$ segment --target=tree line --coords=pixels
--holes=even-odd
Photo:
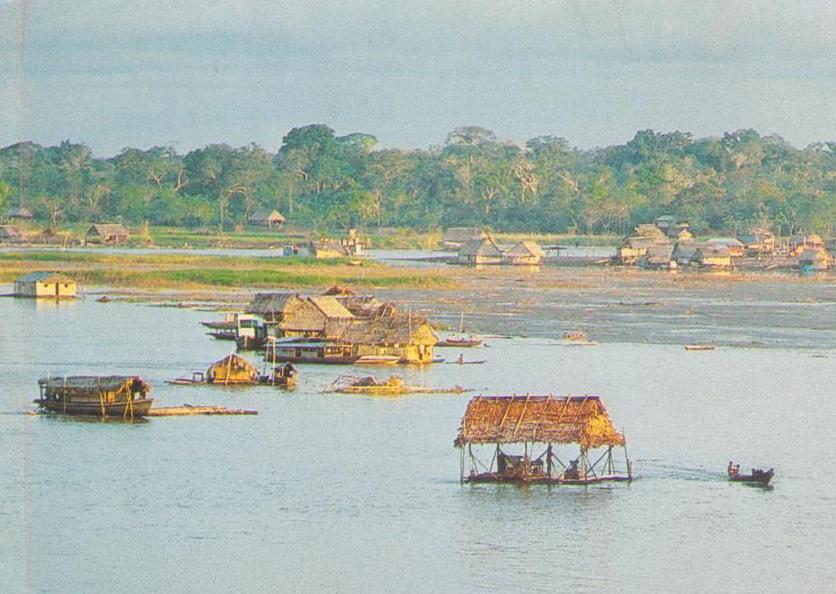
[[[180,155],[171,147],[127,148],[111,158],[95,158],[88,146],[67,141],[47,148],[27,141],[0,149],[0,214],[13,206],[25,207],[54,228],[63,222],[117,220],[132,223],[228,229],[244,223],[256,209],[277,209],[293,224],[311,228],[406,227],[423,230],[452,226],[482,226],[501,231],[601,233],[625,233],[635,225],[665,214],[685,216],[698,233],[731,232],[753,226],[766,226],[783,235],[803,231],[833,234],[836,223],[836,142],[825,142],[798,149],[777,136],[765,136],[747,129],[695,140],[690,133],[641,130],[626,144],[588,150],[574,149],[564,137],[542,136],[523,142],[500,141],[492,131],[474,126],[453,129],[442,146],[424,150],[379,149],[376,137],[361,132],[338,137],[329,126],[316,124],[291,129],[275,155],[254,144],[237,148],[217,143]]]

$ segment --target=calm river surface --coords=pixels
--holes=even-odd
[[[321,393],[337,375],[358,369],[304,365],[296,391],[169,386],[162,382],[228,354],[229,344],[207,338],[199,322],[217,314],[118,302],[101,304],[90,298],[59,304],[0,298],[0,556],[0,592],[444,592],[667,591],[830,592],[836,579],[836,476],[830,463],[836,444],[836,339],[831,328],[822,328],[816,345],[787,339],[834,317],[833,298],[828,302],[793,313],[792,326],[771,349],[724,346],[709,352],[688,352],[645,331],[636,342],[623,331],[595,347],[563,347],[556,333],[526,318],[527,338],[486,338],[490,347],[465,352],[465,358],[488,360],[484,365],[437,364],[428,369],[398,369],[411,383],[432,386],[464,385],[484,394],[516,392],[599,394],[626,435],[638,480],[628,484],[574,487],[461,486],[458,481],[459,457],[452,444],[469,395],[416,395],[386,399]],[[156,418],[133,424],[28,415],[40,375],[95,373],[137,373],[152,383],[158,405],[213,404],[259,409],[259,416]],[[775,466],[773,490],[727,484],[723,472],[732,457],[743,466]],[[510,333],[507,320],[502,327],[476,327],[476,331]],[[460,351],[438,349],[451,361]]]

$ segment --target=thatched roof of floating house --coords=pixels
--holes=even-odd
[[[213,363],[208,369],[206,374],[209,382],[217,384],[254,384],[259,382],[259,373],[257,368],[247,360],[238,355],[233,353],[222,359]]]
[[[246,313],[262,316],[266,319],[273,320],[282,316],[289,302],[296,302],[301,301],[301,297],[295,293],[257,293],[246,309]]]
[[[616,430],[601,398],[597,396],[571,396],[561,397],[553,396],[516,395],[512,396],[476,396],[469,402],[455,443],[457,447],[467,444],[536,442],[541,443],[578,443],[584,448],[595,448],[603,446],[623,446],[625,442],[623,435]]]
[[[546,256],[542,249],[536,242],[528,240],[520,240],[511,248],[506,253],[505,251],[506,256],[513,257],[536,257],[541,259]]]
[[[342,326],[339,336],[339,340],[344,343],[353,344],[402,346],[415,344],[428,345],[435,345],[437,339],[427,319],[420,316],[400,313],[363,320],[359,320]],[[333,336],[337,333],[337,326],[330,326],[326,328],[326,335]]]

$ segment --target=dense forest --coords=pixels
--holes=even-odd
[[[461,127],[449,134],[444,145],[427,150],[378,149],[375,136],[361,133],[338,136],[326,125],[310,125],[290,130],[276,155],[254,145],[237,148],[218,143],[180,155],[172,147],[127,148],[111,158],[96,158],[87,146],[66,141],[48,148],[25,141],[0,150],[0,214],[12,206],[24,206],[53,228],[67,222],[109,221],[229,229],[244,223],[255,209],[276,208],[294,225],[317,228],[372,227],[409,227],[421,230],[458,225],[479,225],[501,231],[624,233],[636,224],[666,213],[685,216],[697,233],[729,232],[759,224],[783,234],[808,231],[833,235],[836,224],[836,143],[818,143],[799,150],[780,138],[744,129],[713,138],[695,139],[688,133],[640,131],[626,144],[588,150],[573,148],[563,137],[541,136],[523,143],[503,141],[482,127]]]

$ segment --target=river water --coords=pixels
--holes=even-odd
[[[836,478],[829,464],[836,441],[836,338],[825,328],[814,346],[794,337],[834,316],[833,301],[797,311],[770,335],[781,338],[768,348],[725,346],[706,352],[687,352],[675,340],[655,340],[652,332],[615,332],[593,347],[565,347],[555,325],[540,326],[527,310],[516,314],[526,333],[484,317],[474,330],[516,337],[485,337],[489,346],[463,352],[466,359],[487,360],[481,365],[436,364],[424,369],[397,369],[410,383],[428,386],[462,385],[484,394],[513,393],[598,394],[604,399],[616,424],[625,431],[637,479],[631,484],[566,487],[463,486],[458,482],[459,456],[452,443],[470,394],[377,398],[322,393],[336,375],[358,369],[303,365],[295,392],[267,388],[231,389],[167,385],[163,382],[228,354],[230,345],[207,337],[198,322],[217,316],[210,312],[84,299],[58,304],[0,298],[0,445],[0,592],[465,592],[644,591],[829,592],[836,577],[833,548],[836,537]],[[30,415],[38,376],[64,374],[137,373],[152,383],[158,405],[209,404],[258,409],[259,416],[155,418],[133,424]],[[728,484],[723,472],[732,457],[743,466],[774,466],[776,475],[772,490]],[[639,307],[623,326],[650,324]],[[438,353],[452,361],[460,351],[440,348]],[[433,299],[423,294],[413,298],[428,305]]]

